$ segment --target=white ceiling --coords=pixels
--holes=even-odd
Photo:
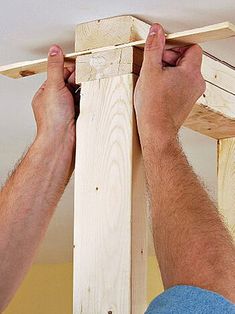
[[[45,56],[50,45],[54,43],[60,44],[66,52],[73,51],[74,39],[74,29],[76,24],[87,21],[110,16],[132,14],[148,22],[156,21],[162,23],[169,32],[178,31],[220,22],[228,20],[235,23],[235,0],[211,0],[197,1],[185,0],[181,1],[161,0],[110,1],[106,0],[94,1],[53,0],[49,1],[16,0],[14,1],[1,1],[0,26],[0,65],[17,61],[29,60]],[[30,103],[34,93],[45,78],[44,74],[19,80],[14,80],[4,77],[0,77],[0,183],[4,182],[7,174],[29,145],[34,135],[35,127]],[[58,208],[36,261],[41,262],[64,262],[72,259],[73,186],[71,182]],[[188,130],[183,132],[183,142],[190,159],[200,175],[205,179],[214,196],[216,193],[216,145],[215,141]],[[203,45],[204,49],[222,59],[235,65],[235,38]]]

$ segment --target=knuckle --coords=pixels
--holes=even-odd
[[[54,60],[52,61],[51,59],[48,63],[48,67],[50,68],[51,66],[51,68],[61,66],[62,64],[63,63],[59,60]]]
[[[153,45],[150,43],[145,46],[145,51],[148,51],[146,52],[151,51],[155,51],[160,49],[160,45],[156,44]]]
[[[192,48],[193,50],[194,55],[198,57],[201,56],[202,56],[203,52],[202,48],[198,45],[196,44],[194,44]]]
[[[196,67],[192,69],[188,72],[188,78],[192,81],[196,82],[197,83],[204,80],[203,79],[203,78],[199,67]]]
[[[186,77],[186,79],[191,86],[194,86],[195,90],[197,90],[199,94],[203,94],[205,91],[206,87],[206,83],[201,73],[200,69],[197,68],[189,72],[187,72]]]
[[[195,43],[194,48],[198,53],[202,53],[203,51],[201,47],[197,44],[196,45]]]

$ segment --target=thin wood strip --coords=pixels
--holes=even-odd
[[[225,39],[231,37],[235,35],[235,27],[232,23],[228,22],[224,22],[222,23],[216,24],[204,27],[194,29],[167,35],[167,39],[169,44],[174,44],[178,42],[180,44],[195,44],[221,39]]]
[[[212,40],[216,40],[223,39],[235,36],[235,26],[229,22],[225,22],[204,27],[176,33],[166,35],[167,43],[172,46],[172,45],[176,45],[176,46],[195,43],[200,43]],[[20,62],[4,66],[0,66],[0,74],[13,78],[20,78],[32,75],[46,71],[47,63],[47,58],[31,61]],[[144,46],[146,39],[140,40],[118,45],[98,48],[77,52],[69,53],[64,56],[66,61],[65,66],[74,59],[78,56],[103,51],[111,50],[119,48],[123,48],[133,46],[139,47]]]

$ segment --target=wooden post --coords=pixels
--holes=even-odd
[[[77,83],[82,82],[80,115],[77,124],[77,137],[75,183],[74,273],[74,314],[143,314],[146,307],[147,247],[147,225],[145,199],[145,182],[139,142],[137,134],[133,103],[133,93],[137,77],[134,73],[139,70],[138,55],[136,48],[130,47],[128,49],[96,55],[77,59]],[[97,34],[103,37],[102,28]],[[77,34],[81,34],[81,30],[78,26]],[[123,40],[132,36],[127,34]],[[81,43],[81,37],[76,39]],[[130,26],[127,31],[132,32]],[[113,44],[113,32],[111,32]],[[97,25],[102,25],[102,21]]]
[[[231,232],[234,239],[235,239],[235,138],[229,138],[227,139],[219,140],[218,143],[218,205],[228,227]]]

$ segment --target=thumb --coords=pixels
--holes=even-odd
[[[150,29],[149,34],[146,41],[144,53],[144,61],[145,63],[149,63],[153,65],[162,67],[162,61],[164,52],[165,44],[165,34],[164,30],[160,24],[153,24],[151,28]]]
[[[53,45],[50,49],[48,55],[47,74],[47,85],[48,85],[55,88],[61,88],[65,85],[64,78],[64,58],[63,53],[60,47],[56,45]]]

